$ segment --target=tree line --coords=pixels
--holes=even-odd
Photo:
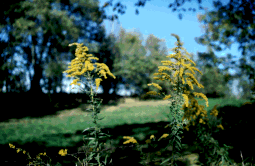
[[[164,92],[168,94],[172,93],[170,90],[171,84],[164,84],[160,81],[152,79],[162,60],[166,60],[168,54],[165,42],[152,34],[145,40],[146,45],[142,45],[143,40],[139,32],[128,33],[122,27],[118,34],[106,36],[105,27],[101,24],[105,18],[113,21],[118,18],[116,15],[111,17],[105,14],[105,8],[112,5],[108,2],[102,7],[99,6],[99,0],[92,1],[80,0],[76,2],[59,0],[36,0],[30,1],[22,0],[16,3],[5,1],[1,7],[1,14],[3,18],[0,23],[1,33],[1,64],[0,91],[2,92],[4,85],[7,92],[28,92],[36,94],[42,93],[42,87],[56,94],[59,87],[63,93],[63,79],[72,79],[70,78],[65,78],[62,72],[68,68],[66,62],[70,62],[74,57],[75,47],[68,47],[68,44],[79,41],[89,48],[89,53],[99,58],[99,63],[105,63],[116,77],[116,79],[109,78],[103,81],[101,86],[104,94],[108,95],[112,88],[115,95],[119,89],[119,85],[124,84],[126,89],[134,89],[136,94],[140,95],[154,89],[147,86],[148,83],[155,82],[162,86]],[[199,52],[197,61],[195,61],[198,67],[204,74],[197,79],[204,85],[205,89],[196,89],[196,91],[202,92],[208,96],[217,97],[231,96],[230,87],[234,79],[238,78],[241,83],[239,87],[243,88],[243,97],[249,98],[254,90],[254,68],[254,56],[252,52],[253,47],[252,42],[254,38],[253,9],[254,1],[245,1],[246,5],[231,1],[224,6],[219,2],[214,3],[215,11],[208,12],[204,15],[198,15],[198,20],[203,23],[204,35],[196,39],[197,42],[207,46],[208,51],[203,53]],[[230,37],[236,38],[242,52],[242,58],[239,65],[233,60],[233,56],[229,54],[225,57],[221,58],[217,58],[214,51],[220,51],[224,45],[229,48],[233,42]],[[14,54],[21,56],[25,63],[18,65],[18,61],[14,59]],[[240,71],[235,75],[231,75],[228,71],[229,68],[237,69]],[[30,88],[28,89],[26,83],[26,74],[29,75]],[[176,9],[184,4],[176,0]],[[220,63],[226,67],[222,70],[217,67]],[[122,6],[120,2],[115,8]],[[2,39],[4,35],[8,40]],[[137,3],[141,5],[141,0]],[[215,44],[218,40],[220,44]],[[18,73],[14,74],[18,69]],[[192,58],[194,61],[194,54]]]

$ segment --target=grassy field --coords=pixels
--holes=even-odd
[[[16,122],[0,123],[0,142],[1,148],[6,150],[6,160],[15,160],[15,151],[9,148],[9,143],[14,144],[17,148],[21,148],[31,154],[31,157],[42,152],[46,152],[51,158],[55,158],[52,156],[58,156],[58,151],[65,148],[69,150],[68,153],[77,153],[84,143],[83,138],[82,131],[87,128],[93,126],[91,114],[82,112],[78,113],[74,111],[72,115],[69,110],[69,113],[61,116],[49,116],[45,118],[33,119],[25,118]],[[163,114],[168,114],[169,110],[169,105],[163,105],[151,106],[141,105],[137,106],[133,102],[134,106],[130,107],[125,107],[117,108],[113,111],[102,111],[98,117],[105,117],[104,119],[98,122],[106,133],[109,131],[109,135],[113,135],[112,145],[109,144],[110,140],[107,141],[107,145],[117,147],[124,142],[123,136],[133,136],[140,144],[144,144],[145,140],[149,138],[149,136],[153,134],[157,137],[161,136],[164,131],[164,126],[168,124],[168,118]],[[247,100],[209,99],[209,107],[207,108],[208,116],[214,105],[219,104],[222,106],[229,104],[234,105],[240,105]],[[67,164],[77,162],[76,158],[58,158],[57,160],[63,160]],[[187,155],[190,160],[194,160],[194,154],[191,153]],[[201,105],[205,105],[205,101],[203,100],[198,102]],[[81,158],[85,155],[79,154]],[[16,162],[21,162],[21,159]]]

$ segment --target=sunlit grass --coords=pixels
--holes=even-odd
[[[20,138],[24,141],[32,139],[40,140],[49,141],[48,139],[44,139],[43,136],[52,134],[63,133],[61,134],[69,133],[73,133],[77,130],[81,130],[92,125],[92,118],[88,116],[85,112],[83,116],[73,115],[69,117],[64,117],[60,118],[55,116],[51,117],[51,118],[31,119],[25,123],[10,124],[6,123],[4,124],[0,123],[1,130],[0,131],[0,144],[9,144],[10,140],[14,140]],[[99,117],[106,117],[98,123],[102,126],[113,127],[117,125],[130,124],[136,124],[134,123],[142,124],[150,122],[168,121],[164,115],[169,113],[168,106],[159,106],[155,107],[145,106],[140,106],[138,107],[124,108],[111,112],[101,112]],[[209,115],[210,111],[216,103],[227,104],[231,103],[235,105],[240,105],[248,100],[241,100],[231,101],[219,99],[209,99],[209,107],[205,109],[207,109]],[[198,101],[200,105],[205,105],[205,101]]]
[[[21,140],[20,143],[23,144],[33,141],[33,140],[38,141],[47,142],[46,147],[66,147],[71,145],[75,142],[81,142],[83,135],[75,135],[75,131],[82,130],[85,128],[92,126],[92,118],[86,113],[83,115],[73,115],[61,117],[55,116],[45,118],[35,119],[27,119],[21,123],[17,123],[14,125],[11,123],[0,123],[0,138],[1,144],[7,144],[10,142],[17,142],[17,140]],[[124,107],[121,108],[112,112],[102,111],[99,117],[106,117],[98,123],[104,128],[105,127],[114,128],[115,126],[129,124],[143,124],[151,122],[156,122],[162,121],[166,122],[170,121],[165,117],[169,112],[169,106],[166,105],[152,106]],[[209,114],[215,104],[219,103],[223,106],[229,104],[238,106],[249,100],[232,100],[230,101],[226,99],[209,99],[209,106],[210,107],[206,108],[209,116]],[[150,135],[155,134],[158,132],[153,130],[146,134],[142,131],[146,131],[151,128],[149,127],[145,128],[136,128],[132,129],[132,132],[134,132],[133,137],[137,138],[137,141],[142,141],[146,139]],[[117,139],[111,142],[116,145],[122,140],[120,135]],[[205,105],[205,101],[201,101],[197,100],[200,105]],[[71,134],[71,136],[66,138],[62,136],[64,134]],[[106,143],[109,148],[109,140]],[[146,145],[141,145],[142,147],[146,147]]]

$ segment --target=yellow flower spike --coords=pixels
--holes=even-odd
[[[186,107],[188,107],[189,102],[188,95],[184,94],[182,94],[183,98],[184,98]]]
[[[24,150],[23,153],[24,154],[27,152]]]
[[[59,152],[59,155],[64,156],[67,154],[67,149],[63,150],[62,148]]]
[[[21,150],[19,147],[17,150],[17,152],[18,154]]]
[[[162,139],[160,138],[165,138],[170,135],[168,134],[164,134],[159,138]]]
[[[83,44],[73,43],[68,45],[71,46],[76,45],[77,47],[75,51],[75,56],[77,57],[70,62],[72,63],[68,63],[72,66],[68,66],[69,70],[62,72],[64,73],[68,73],[67,77],[73,77],[82,75],[86,72],[90,72],[94,70],[95,66],[91,63],[93,58],[95,60],[99,60],[99,59],[95,57],[91,57],[94,55],[85,53],[88,49],[86,46],[82,47]],[[96,72],[98,72],[99,70],[98,76],[100,73],[100,76],[104,76],[105,80],[107,78],[106,75],[107,74],[116,79],[116,77],[110,72],[108,67],[104,64],[99,63],[95,63],[96,67]],[[79,78],[78,78],[74,80],[73,81],[70,85],[81,85],[80,83],[76,83],[79,81]]]
[[[151,134],[150,139],[154,139],[155,137],[156,136],[152,135]]]
[[[39,155],[43,155],[46,156],[46,152],[42,153],[39,153]]]
[[[160,90],[162,90],[162,86],[161,88],[157,83],[152,83],[147,85],[150,86],[152,85]]]
[[[221,130],[224,130],[223,126],[221,124],[216,127],[223,129]]]
[[[10,148],[15,148],[15,146],[14,145],[9,143]]]
[[[129,139],[127,141],[122,144],[127,144],[131,142],[133,143],[137,143],[137,142],[134,138],[134,137],[125,136],[122,138],[127,139]]]
[[[154,91],[150,91],[145,94],[158,95],[158,93]]]
[[[208,98],[202,93],[198,93],[194,92],[193,94],[198,97],[201,96],[205,101],[206,99],[206,106],[209,107],[208,102]]]
[[[97,78],[96,80],[95,78],[96,85],[96,89],[97,91],[100,84],[100,82],[103,80],[101,78]]]
[[[168,99],[172,96],[171,95],[167,95],[162,99],[164,100]]]

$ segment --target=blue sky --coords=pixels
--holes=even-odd
[[[199,37],[203,35],[201,25],[198,21],[197,16],[198,13],[204,14],[204,11],[198,10],[196,12],[190,11],[183,12],[183,17],[181,21],[178,16],[178,11],[174,12],[168,7],[169,3],[174,1],[162,0],[155,0],[147,1],[145,7],[139,7],[139,15],[136,15],[135,12],[136,7],[133,5],[139,0],[134,0],[130,1],[120,1],[123,4],[127,6],[126,13],[122,15],[118,14],[120,24],[115,21],[113,22],[105,20],[103,24],[105,25],[107,33],[113,32],[116,36],[117,35],[121,25],[127,32],[139,31],[143,35],[144,43],[145,45],[146,38],[151,34],[161,39],[165,39],[166,46],[170,49],[176,46],[174,44],[177,40],[169,34],[174,33],[178,35],[183,43],[184,41],[184,47],[189,53],[193,53],[195,56],[195,60],[197,57],[197,52],[206,52],[207,50],[205,46],[200,45],[195,42],[195,37]],[[238,49],[238,44],[234,43],[231,48],[221,52],[215,52],[216,56],[219,57],[226,56],[227,53],[231,53],[232,55],[236,55],[238,60],[241,56],[241,52]],[[190,7],[198,9],[198,5],[197,1],[190,2],[185,2],[184,8],[188,9]],[[213,9],[212,0],[207,1],[203,0],[202,6],[207,7],[209,11]],[[107,15],[116,14],[116,10],[113,14],[112,7],[107,7],[106,10]],[[238,91],[236,87],[239,81],[234,81],[234,83],[232,91],[237,95]],[[131,93],[122,89],[122,90],[118,92],[121,95],[128,95]],[[71,87],[67,86],[72,82],[64,81],[64,83],[67,87],[66,88],[67,92],[69,92]],[[102,5],[109,0],[100,0],[100,6],[104,6]],[[228,70],[232,75],[236,72],[233,70]],[[120,0],[113,0],[113,4],[117,3]],[[77,89],[73,89],[72,92],[77,92]],[[98,93],[102,92],[99,87]],[[218,67],[223,68],[223,65]],[[226,1],[224,4],[229,1]],[[169,50],[169,54],[171,53]],[[5,91],[5,87],[3,90]]]

